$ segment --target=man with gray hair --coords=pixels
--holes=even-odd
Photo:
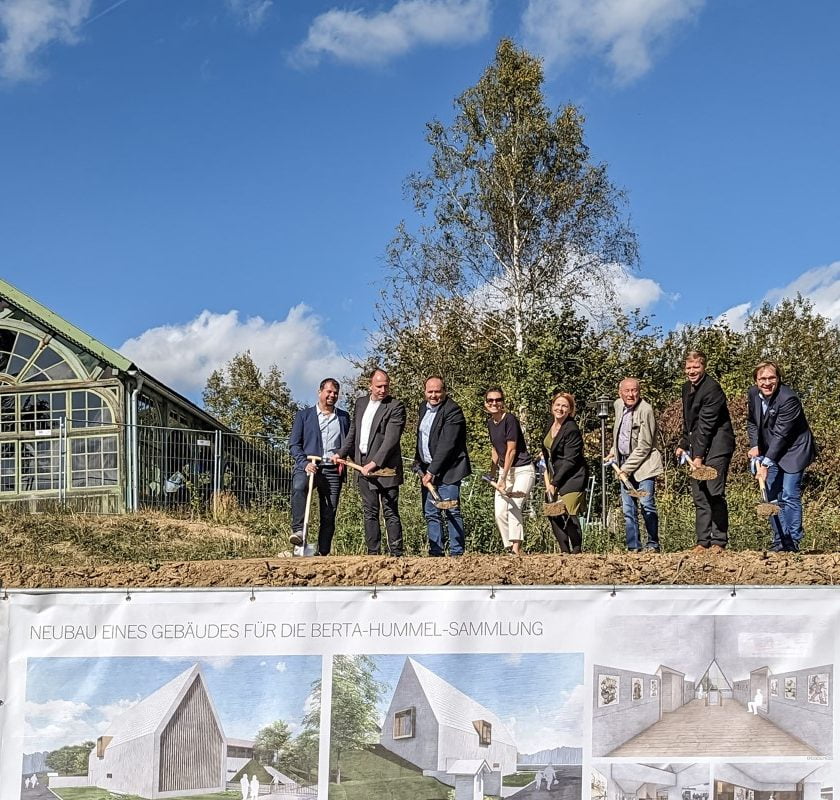
[[[635,377],[625,377],[619,385],[619,399],[614,403],[615,417],[613,429],[612,448],[607,459],[615,462],[619,468],[622,506],[625,520],[627,551],[636,552],[642,549],[653,552],[660,552],[658,512],[655,501],[655,478],[663,472],[663,457],[657,446],[658,428],[655,413],[650,404],[641,398],[640,383]],[[647,542],[642,547],[638,517],[639,504],[641,508],[647,535]],[[637,498],[630,494],[627,483],[644,496]]]

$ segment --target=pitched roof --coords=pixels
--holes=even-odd
[[[103,361],[121,371],[127,371],[134,366],[132,362],[116,351],[89,335],[4,280],[0,278],[0,297],[8,301],[25,312],[30,316],[71,342],[96,356]]]
[[[505,743],[516,747],[514,737],[503,722],[496,714],[465,694],[413,659],[407,657],[404,670],[412,668],[438,722],[459,730],[472,734],[477,734],[472,722],[483,719],[492,725],[492,741]]]
[[[199,666],[194,664],[141,701],[114,719],[105,735],[112,737],[106,749],[131,740],[153,733],[171,716],[177,704],[181,700],[193,681],[199,679],[200,673]]]

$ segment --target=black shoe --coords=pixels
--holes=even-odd
[[[660,547],[647,544],[643,549],[645,552],[656,553],[660,553]]]
[[[304,543],[302,531],[294,531],[290,534],[289,539],[290,543],[294,546],[302,546]]]

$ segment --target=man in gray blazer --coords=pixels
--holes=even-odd
[[[370,394],[357,399],[351,424],[344,442],[336,455],[337,461],[351,456],[355,462],[364,467],[358,477],[358,488],[362,499],[365,535],[368,554],[379,555],[381,543],[380,506],[385,520],[389,555],[403,556],[403,538],[398,506],[399,488],[403,481],[403,467],[400,440],[405,424],[405,411],[403,403],[390,396],[390,378],[384,370],[376,369],[370,377]],[[369,474],[382,467],[394,469],[396,475],[388,477],[373,477]]]
[[[658,514],[655,501],[655,478],[663,472],[663,457],[657,447],[658,429],[655,414],[650,404],[641,398],[640,385],[637,379],[628,376],[622,380],[619,386],[619,398],[614,405],[615,413],[612,446],[608,459],[616,461],[621,473],[628,478],[631,485],[642,492],[647,492],[647,496],[639,499],[632,497],[622,481],[620,485],[625,525],[627,547],[629,551],[638,551],[642,549],[638,519],[638,506],[641,506],[647,537],[644,550],[659,552],[660,546],[658,534],[659,526]]]

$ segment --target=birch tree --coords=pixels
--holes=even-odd
[[[435,331],[434,309],[457,300],[463,306],[462,321],[498,351],[510,352],[523,360],[534,327],[564,301],[586,304],[590,299],[608,297],[616,271],[636,266],[636,240],[624,217],[624,195],[610,182],[605,165],[593,163],[584,140],[584,119],[579,109],[569,104],[553,113],[544,102],[542,65],[538,59],[503,38],[492,63],[477,83],[455,100],[455,118],[448,126],[437,120],[428,124],[426,139],[433,152],[427,172],[411,175],[405,185],[420,219],[418,226],[401,223],[386,253],[390,269],[380,305],[381,329],[388,335],[410,325]],[[487,327],[487,315],[494,315],[501,323]]]

